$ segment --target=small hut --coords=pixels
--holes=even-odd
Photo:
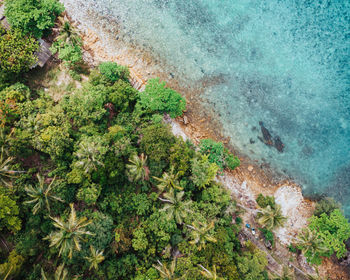
[[[50,58],[52,55],[50,48],[51,44],[46,41],[42,39],[40,39],[38,40],[39,44],[39,50],[35,53],[38,59],[38,61],[30,68],[34,68],[37,66],[43,67]]]

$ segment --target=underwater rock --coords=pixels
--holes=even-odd
[[[274,146],[279,152],[283,152],[284,146],[283,142],[282,142],[280,137],[278,136],[277,135],[274,139]]]
[[[261,128],[261,131],[263,135],[263,138],[259,137],[258,138],[264,143],[269,146],[272,146],[273,144],[272,136],[267,128],[266,129],[262,121],[260,121],[259,124]]]
[[[282,153],[284,149],[285,146],[281,139],[278,135],[273,138],[271,134],[267,128],[264,125],[262,121],[259,122],[259,123],[263,137],[258,136],[258,139],[268,146],[274,146],[278,151]]]

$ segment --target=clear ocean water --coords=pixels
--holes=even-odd
[[[350,1],[346,0],[199,0],[79,0],[75,1],[63,0],[76,7],[76,13],[83,17],[87,8],[116,21],[125,39],[156,54],[192,83],[212,77],[219,77],[219,83],[205,87],[200,97],[204,106],[213,111],[222,124],[233,145],[240,151],[253,159],[268,163],[273,168],[290,176],[302,185],[306,194],[327,194],[341,201],[348,216],[350,214],[350,71],[349,67],[350,45]],[[262,121],[273,137],[278,135],[285,146],[283,154],[263,143],[258,138],[261,134],[258,121]]]

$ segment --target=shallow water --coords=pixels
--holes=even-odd
[[[62,0],[72,6],[77,18],[83,21],[91,20],[91,24],[100,24],[87,16],[87,8],[110,18],[118,23],[119,34],[123,39],[154,53],[169,65],[175,67],[177,73],[193,84],[207,78],[217,77],[220,83],[206,87],[200,97],[205,107],[215,112],[215,117],[221,120],[226,133],[231,137],[231,142],[237,149],[251,158],[268,163],[273,168],[291,177],[301,184],[307,194],[324,193],[335,197],[342,202],[348,215],[350,214],[350,118],[349,69],[350,42],[349,38],[350,2],[346,1],[239,0],[204,0],[200,1],[188,0],[77,0]],[[262,121],[273,137],[279,135],[285,146],[283,154],[261,142],[258,137],[262,137],[258,121]]]

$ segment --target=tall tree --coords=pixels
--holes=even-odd
[[[86,139],[80,142],[78,151],[75,154],[78,159],[74,164],[76,167],[81,168],[83,169],[85,173],[89,173],[93,171],[98,169],[98,167],[100,167],[104,166],[103,162],[101,160],[100,156],[106,152],[99,149],[100,147],[99,143],[95,143],[94,141],[90,141]]]
[[[28,71],[29,69],[37,60],[35,53],[38,49],[38,44],[35,39],[31,37],[23,36],[20,31],[16,30],[17,29],[5,30],[0,24],[0,83],[8,80],[12,80],[18,76],[21,73]]]
[[[63,44],[72,44],[70,45],[80,44],[81,40],[81,39],[78,32],[77,31],[68,20],[65,19],[65,17],[61,16],[58,19],[59,24],[58,28],[54,28],[59,32],[59,34],[56,38],[56,42],[57,40]]]
[[[130,181],[140,181],[149,180],[149,170],[146,163],[147,163],[147,155],[146,157],[143,153],[139,156],[135,153],[129,160],[130,164],[125,165],[127,166],[128,171],[127,173]]]
[[[62,199],[56,196],[52,193],[52,189],[54,186],[55,181],[56,177],[54,177],[51,181],[49,185],[45,184],[45,178],[39,174],[37,174],[37,178],[39,184],[33,187],[31,186],[26,186],[24,190],[28,193],[26,194],[32,199],[24,202],[24,203],[29,204],[34,204],[32,211],[34,215],[40,210],[41,210],[46,207],[47,210],[50,215],[50,201],[57,201],[64,202]]]
[[[40,38],[44,35],[47,35],[50,31],[54,24],[56,17],[64,11],[64,6],[59,1],[55,0],[47,0],[43,1],[37,0],[6,0],[5,14],[8,20],[12,27],[19,29],[25,34],[32,34],[35,38]]]
[[[211,232],[214,227],[214,221],[210,222],[212,223],[206,224],[208,223],[195,222],[191,225],[186,225],[192,230],[190,233],[190,238],[193,239],[189,241],[190,244],[198,246],[198,250],[205,248],[207,242],[217,242],[216,238],[215,238]]]
[[[166,205],[159,211],[163,211],[166,212],[168,221],[169,220],[174,219],[178,224],[182,224],[183,223],[183,219],[186,218],[191,211],[190,207],[192,203],[192,201],[191,200],[185,201],[183,201],[184,191],[178,192],[176,194],[172,188],[171,190],[163,195],[165,199],[161,198],[159,198],[161,201],[166,203]]]
[[[62,265],[58,266],[55,272],[53,280],[68,280],[68,270],[64,268],[64,264],[60,264]],[[50,279],[45,273],[43,269],[41,269],[41,274],[42,280],[48,280]]]
[[[159,182],[157,186],[160,192],[168,191],[172,189],[182,190],[183,188],[179,186],[177,181],[178,175],[177,173],[174,173],[174,169],[172,166],[169,173],[165,172],[163,173],[162,178],[154,177],[153,178],[157,180]]]
[[[312,230],[308,227],[304,229],[303,229],[301,233],[298,235],[298,242],[297,247],[302,250],[302,252],[307,259],[308,262],[312,264],[320,264],[322,261],[321,256],[328,252],[328,248],[324,245],[324,241],[320,234],[314,230]]]
[[[213,265],[213,269],[214,270],[210,271],[201,265],[197,265],[202,269],[201,273],[204,277],[208,279],[219,280],[224,280],[224,278],[223,277],[219,277],[216,272],[216,267],[217,266]]]
[[[282,215],[282,213],[280,205],[276,204],[274,208],[273,208],[269,205],[261,210],[259,213],[260,217],[258,218],[258,222],[265,228],[269,230],[272,230],[279,227],[283,226],[287,219],[287,218]]]
[[[85,259],[87,259],[90,264],[89,270],[91,270],[93,267],[96,271],[98,269],[98,265],[106,258],[103,255],[103,251],[96,250],[91,244],[90,247],[90,251],[91,255],[89,257],[85,257]]]
[[[4,186],[11,187],[12,185],[12,179],[16,178],[16,174],[20,172],[18,171],[12,170],[10,166],[10,165],[14,160],[14,158],[12,157],[6,157],[4,150],[4,147],[1,148],[0,157],[0,184],[1,182]]]
[[[68,253],[68,257],[72,259],[73,250],[81,251],[80,241],[83,240],[83,235],[93,235],[90,232],[85,230],[85,227],[91,223],[91,221],[87,221],[87,217],[77,218],[76,213],[72,203],[70,204],[71,212],[69,217],[67,221],[62,220],[61,217],[51,218],[54,222],[53,224],[58,230],[52,233],[43,239],[50,241],[50,247],[54,247],[59,248],[59,255]]]

